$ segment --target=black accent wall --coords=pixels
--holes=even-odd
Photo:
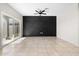
[[[23,16],[23,35],[24,37],[29,36],[56,36],[56,16]]]

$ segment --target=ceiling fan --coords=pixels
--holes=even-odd
[[[39,16],[43,15],[47,15],[46,11],[48,8],[43,9],[45,10],[38,9],[34,11],[37,12],[33,14],[37,15],[41,15]]]

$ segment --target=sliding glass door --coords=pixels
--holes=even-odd
[[[2,35],[3,41],[2,39],[4,45],[5,44],[10,42],[14,39],[12,38],[15,38],[19,36],[19,21],[8,16],[4,15],[3,14],[2,23]]]

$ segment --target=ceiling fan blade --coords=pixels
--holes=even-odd
[[[45,12],[45,10],[42,10],[42,12]]]
[[[44,15],[48,15],[46,13],[42,13]]]
[[[48,8],[45,8],[46,11]]]
[[[47,12],[48,11],[48,7],[47,9],[46,7],[44,12]]]
[[[41,11],[43,12],[47,12],[45,11],[49,8],[45,8],[45,9]]]
[[[35,10],[38,14],[40,12],[36,10]]]

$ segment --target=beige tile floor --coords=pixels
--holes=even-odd
[[[79,47],[75,46],[72,44],[65,41],[59,39],[55,37],[27,37],[24,39],[19,39],[16,41],[8,45],[1,49],[0,50],[0,55],[5,56],[79,56]]]

